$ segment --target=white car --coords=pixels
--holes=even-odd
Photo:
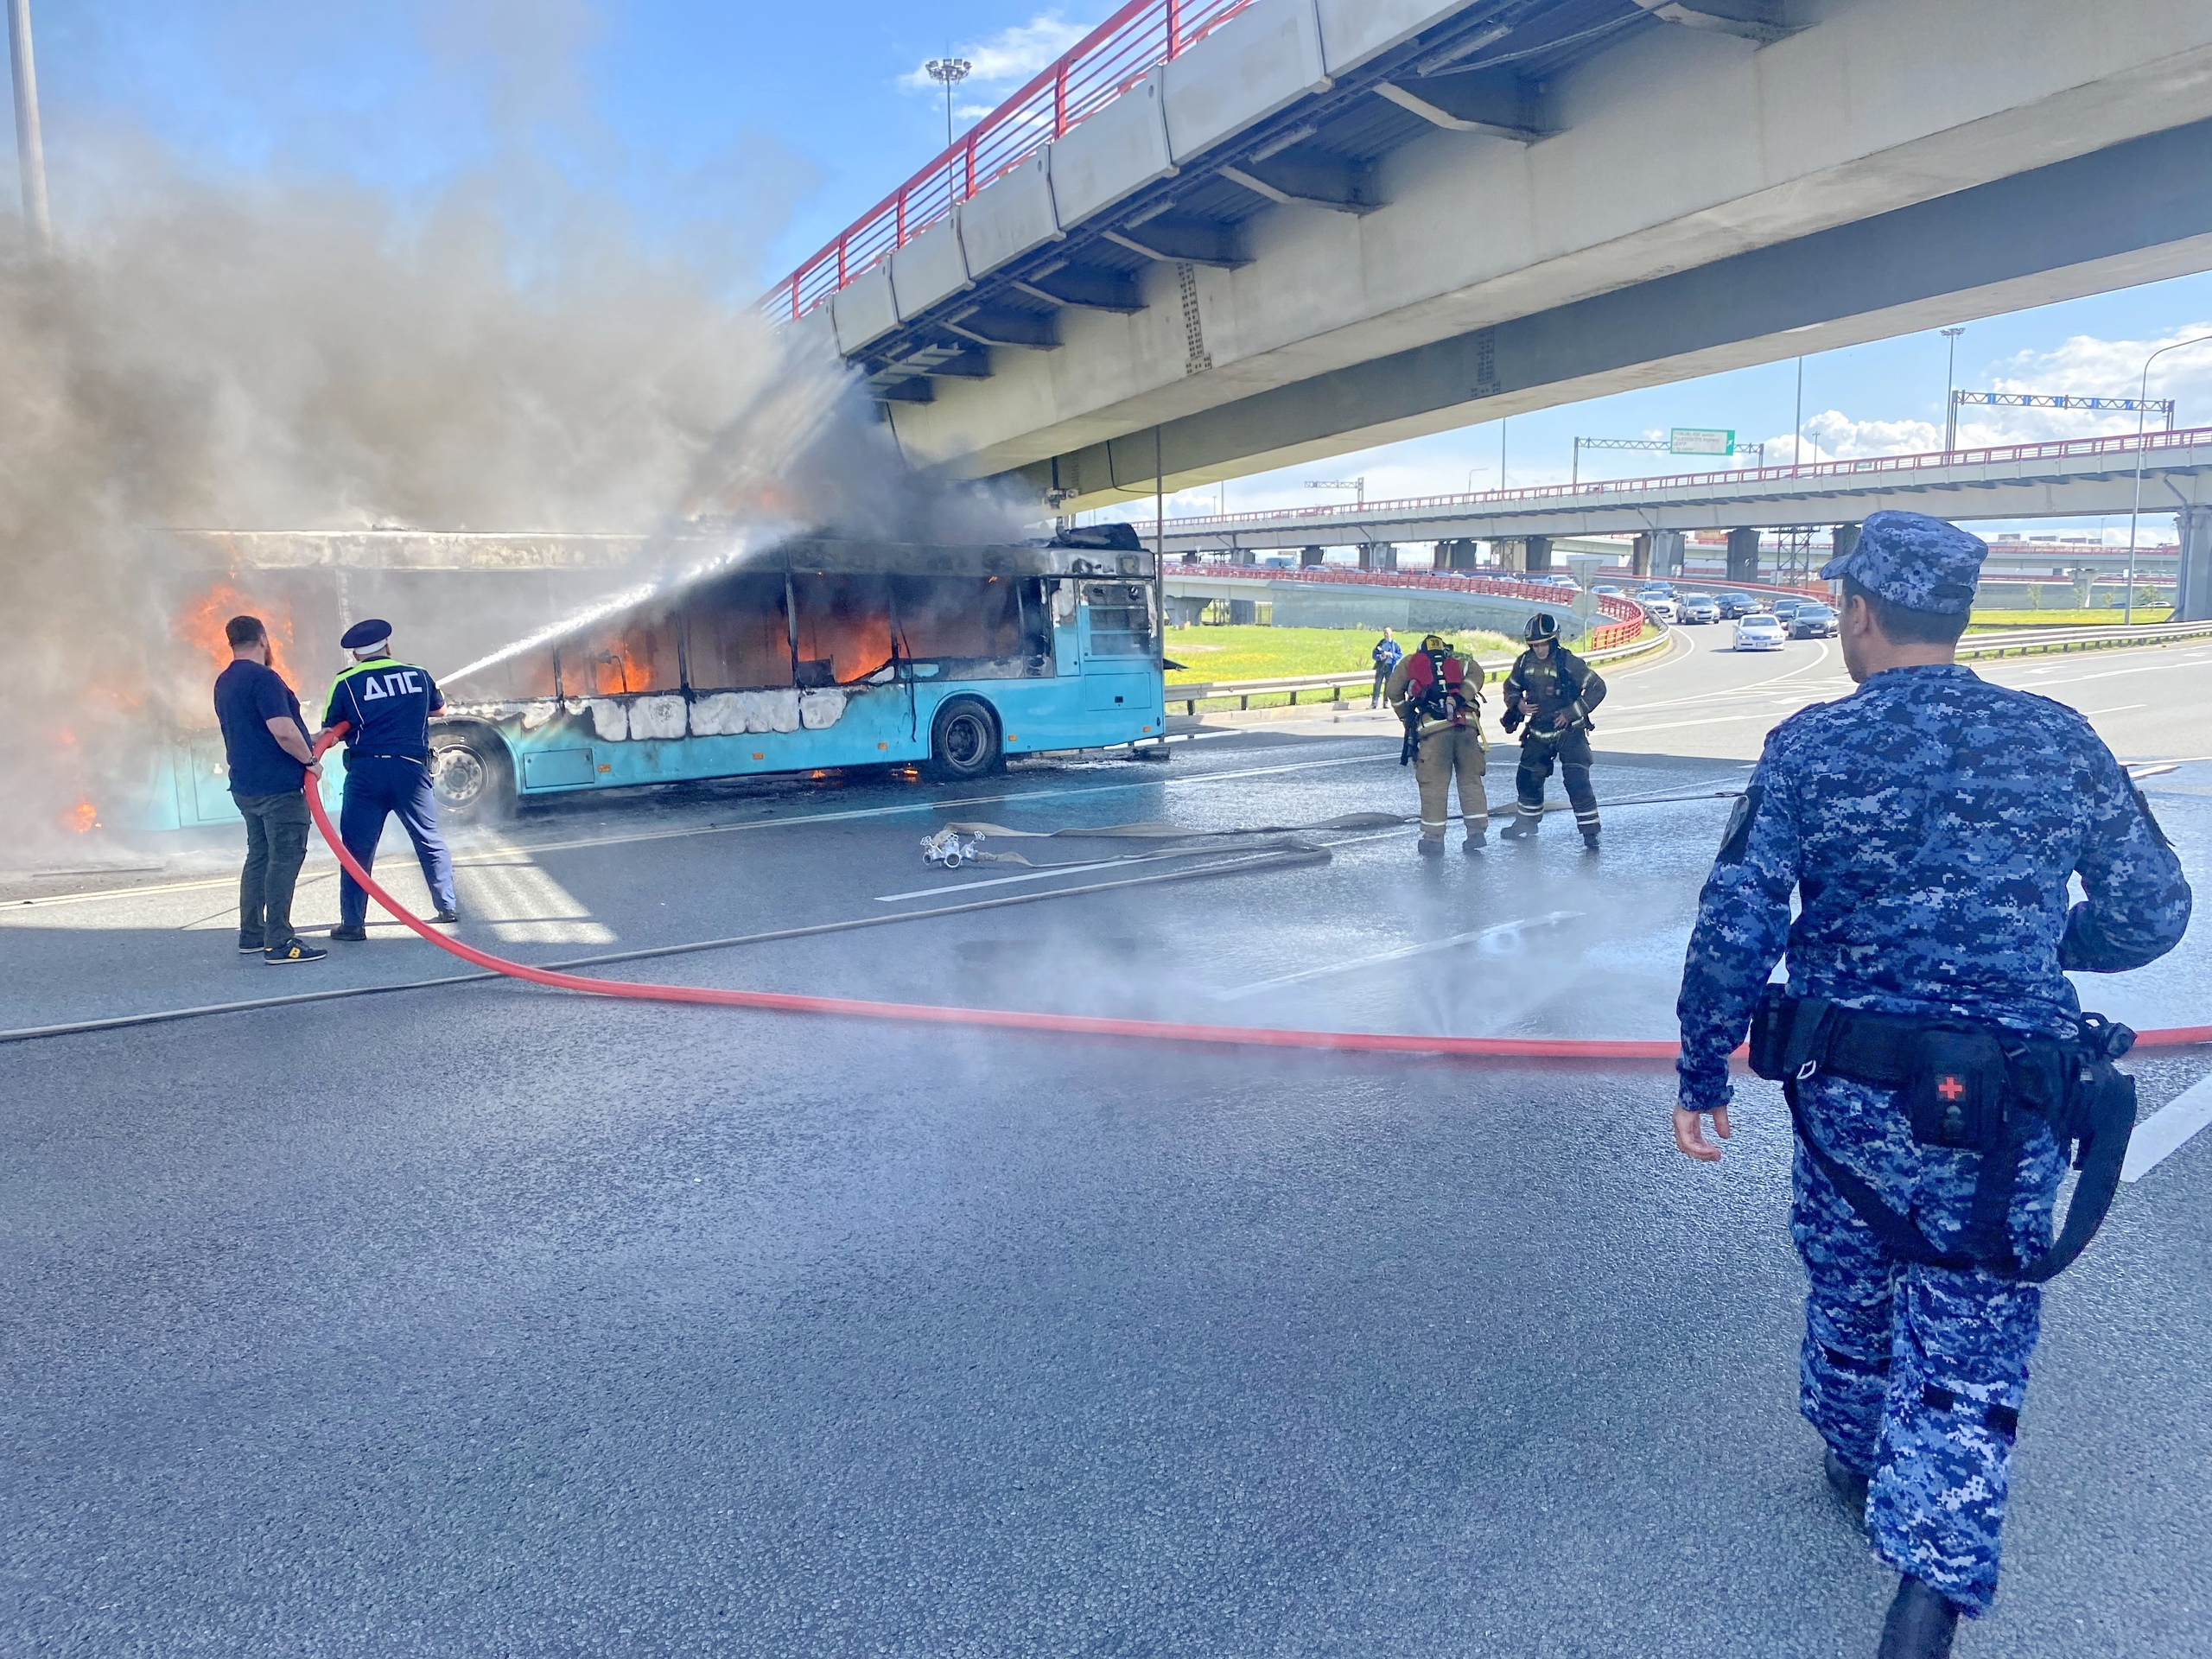
[[[1669,624],[1675,624],[1680,620],[1678,603],[1672,596],[1654,596],[1642,598],[1638,601],[1652,620]]]
[[[1785,632],[1779,620],[1767,613],[1754,613],[1738,619],[1735,625],[1734,649],[1739,651],[1782,649],[1785,643]]]

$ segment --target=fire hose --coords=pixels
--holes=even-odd
[[[558,990],[614,998],[923,1024],[1024,1031],[1228,1047],[1262,1047],[1484,1058],[1667,1062],[1677,1057],[1679,1045],[1670,1041],[1463,1037],[1227,1026],[916,1003],[602,979],[531,966],[491,955],[439,931],[408,911],[381,887],[344,845],[314,787],[304,793],[315,824],[345,871],[384,909],[410,931],[456,957],[491,972]],[[2140,1033],[2138,1046],[2177,1046],[2212,1042],[2212,1025]],[[319,736],[318,757],[344,734],[343,722]]]

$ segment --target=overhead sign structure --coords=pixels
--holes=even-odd
[[[1732,429],[1670,428],[1669,448],[1670,453],[1680,454],[1730,456],[1735,453],[1735,430]]]

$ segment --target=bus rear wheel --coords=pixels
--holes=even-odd
[[[457,733],[433,734],[429,771],[434,795],[442,820],[460,823],[499,822],[512,817],[514,801],[513,771],[502,747],[489,740]]]
[[[999,769],[1003,762],[998,721],[988,704],[975,697],[958,697],[949,700],[938,712],[933,723],[931,760],[923,766],[925,776],[934,781],[956,782],[976,779]]]

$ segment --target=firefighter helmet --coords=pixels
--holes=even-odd
[[[1525,629],[1525,639],[1530,645],[1558,639],[1560,629],[1556,618],[1548,612],[1538,612],[1529,618]]]

